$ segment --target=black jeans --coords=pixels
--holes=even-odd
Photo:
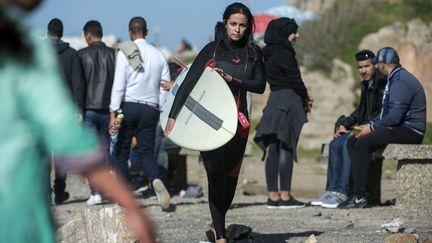
[[[160,178],[159,170],[154,152],[156,127],[159,119],[160,112],[154,108],[144,104],[124,102],[121,107],[124,117],[121,127],[119,131],[117,143],[115,148],[116,156],[114,164],[117,171],[127,180],[129,179],[128,166],[128,162],[132,138],[135,135],[137,142],[135,149],[139,162],[142,163],[145,174],[148,175],[150,182],[157,178]]]
[[[355,195],[361,195],[365,194],[367,182],[368,182],[369,170],[371,163],[373,152],[391,143],[402,144],[419,144],[423,141],[423,136],[404,126],[400,126],[398,127],[383,127],[357,139],[355,136],[351,136],[348,141],[348,149],[352,162],[353,181],[354,183],[353,189]]]

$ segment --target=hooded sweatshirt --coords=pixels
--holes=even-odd
[[[291,42],[288,41],[288,36],[293,33],[297,33],[298,26],[293,19],[287,18],[280,18],[270,22],[268,26],[264,37],[264,41],[267,45],[263,49],[263,54],[265,62],[267,78],[271,90],[292,89],[301,97],[304,103],[308,95],[308,93],[301,76],[300,70],[297,62],[295,50],[293,48]]]
[[[68,43],[64,42],[61,40],[53,40],[52,42],[57,52],[60,65],[64,78],[65,83],[75,103],[80,109],[81,111],[84,109],[85,99],[85,81],[83,75],[81,63],[76,50],[70,47]]]

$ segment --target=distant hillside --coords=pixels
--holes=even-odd
[[[363,37],[397,21],[404,22],[414,18],[419,18],[426,22],[432,21],[432,0],[426,0],[344,0],[342,1],[335,1],[332,6],[321,12],[320,17],[303,25],[300,30],[301,39],[299,41],[296,48],[300,60],[303,65],[310,69],[321,70],[327,72],[331,71],[332,60],[336,58],[355,66],[353,56],[358,51],[358,47]]]
[[[340,60],[351,65],[352,70],[356,70],[354,55],[360,48],[368,48],[374,51],[386,45],[393,46],[398,49],[403,64],[420,79],[426,91],[428,98],[428,127],[424,142],[431,143],[432,139],[432,95],[432,86],[430,80],[430,70],[432,70],[432,59],[430,54],[432,49],[432,0],[338,0],[330,7],[320,13],[320,17],[303,25],[299,30],[301,37],[296,46],[297,54],[301,63],[308,70],[317,70],[324,74],[323,80],[327,77],[331,77],[331,71],[334,67],[334,60]],[[304,75],[304,80],[312,92],[318,81]],[[325,114],[333,111],[325,106],[317,107],[317,111]],[[324,96],[320,101],[316,100],[317,106],[321,103],[328,101]],[[302,137],[307,137],[307,125]],[[341,114],[342,109],[333,109],[337,113]],[[325,92],[321,89],[319,93],[313,94],[317,96]],[[335,93],[332,99],[341,99]],[[313,118],[308,126],[313,127]],[[354,71],[354,78],[360,78]],[[309,138],[307,144],[313,144]]]

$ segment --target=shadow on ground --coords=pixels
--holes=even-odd
[[[266,243],[270,242],[277,243],[286,243],[290,238],[297,237],[307,238],[311,235],[314,234],[316,237],[324,232],[316,231],[304,231],[306,232],[286,233],[279,233],[263,234],[255,232],[251,233],[249,238],[252,239],[254,243]]]
[[[249,203],[233,203],[230,208],[231,209],[235,209],[248,207],[253,206],[265,205],[267,203],[265,202],[253,202]]]

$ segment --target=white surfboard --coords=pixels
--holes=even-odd
[[[202,75],[191,92],[184,105],[179,113],[174,127],[168,138],[181,147],[193,150],[202,151],[209,151],[220,147],[229,141],[235,135],[237,128],[237,109],[235,100],[230,89],[223,78],[217,72],[207,66]],[[160,118],[161,125],[164,131],[167,122],[169,113],[171,109],[177,91],[184,79],[190,66],[187,67],[179,75],[167,96],[165,103],[162,107],[162,112]]]

